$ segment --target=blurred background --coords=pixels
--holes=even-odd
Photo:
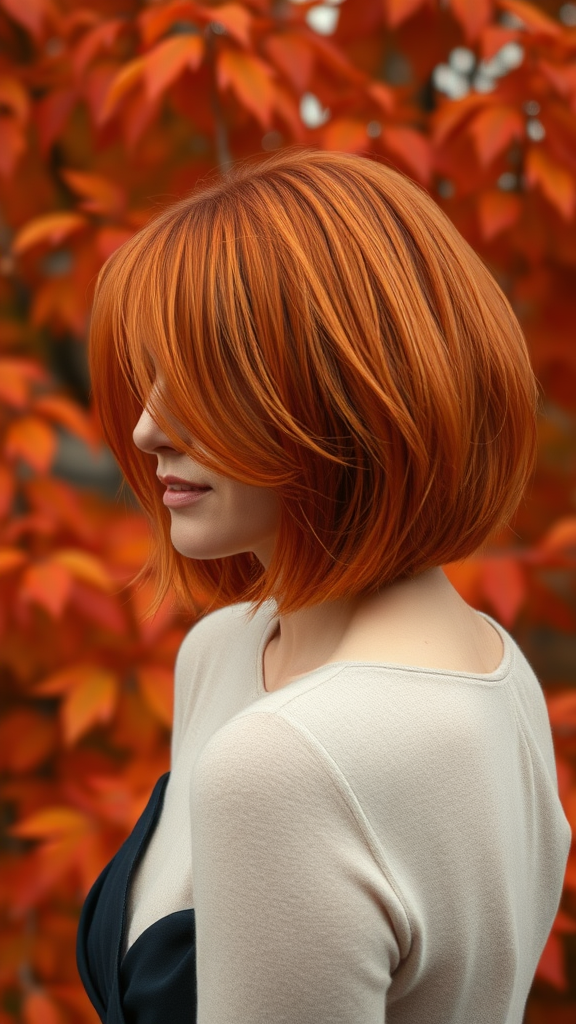
[[[97,272],[109,254],[149,219],[215,169],[225,176],[234,161],[296,144],[360,153],[395,166],[425,187],[487,263],[511,302],[525,331],[542,394],[539,464],[532,486],[510,529],[479,556],[445,569],[467,601],[497,618],[520,643],[542,682],[553,730],[560,795],[573,829],[576,817],[576,3],[511,0],[254,0],[199,4],[188,0],[0,0],[0,908],[0,1024],[87,1024],[97,1019],[77,978],[74,947],[79,908],[92,882],[131,830],[156,780],[169,766],[172,672],[177,647],[190,625],[167,601],[153,620],[145,619],[150,592],[130,585],[150,542],[146,524],[101,439],[91,407],[86,355],[90,308]],[[528,1001],[524,1024],[573,1024],[576,1019],[576,857],[572,850],[558,914]]]

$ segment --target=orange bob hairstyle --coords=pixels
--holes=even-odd
[[[537,390],[523,335],[511,307],[486,267],[427,193],[401,174],[371,159],[336,152],[284,150],[258,163],[248,163],[170,206],[112,254],[99,274],[91,320],[90,367],[96,406],[107,442],[153,526],[156,542],[142,574],[156,580],[156,609],[169,587],[190,610],[249,601],[256,607],[273,597],[281,615],[326,601],[367,595],[395,581],[470,555],[511,519],[533,470],[536,450]],[[176,447],[207,468],[248,484],[276,489],[280,504],[280,527],[272,559],[266,571],[251,552],[205,561],[182,557],[170,543],[170,512],[164,507],[154,459],[135,448],[131,434],[145,404]],[[154,365],[162,369],[169,420],[154,408]]]

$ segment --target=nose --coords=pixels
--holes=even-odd
[[[175,450],[174,445],[152,417],[145,406],[132,434],[134,444],[141,450],[149,454],[153,454],[160,448],[168,448]]]

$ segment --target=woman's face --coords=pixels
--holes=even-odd
[[[143,411],[133,432],[134,443],[141,450],[157,458],[157,475],[166,486],[164,502],[169,509],[171,518],[171,540],[176,550],[186,557],[203,560],[225,557],[251,551],[266,568],[269,563],[278,528],[280,507],[278,497],[272,489],[248,485],[218,474],[193,461],[184,451],[178,449],[155,422],[146,407]],[[189,489],[194,483],[204,490]]]

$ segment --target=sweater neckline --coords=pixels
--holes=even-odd
[[[347,660],[329,661],[310,671],[297,676],[280,690],[308,680],[315,679],[323,674],[333,675],[341,672],[348,668],[379,670],[390,673],[405,672],[411,674],[428,675],[451,679],[459,679],[464,682],[486,684],[502,682],[508,675],[512,665],[514,653],[511,637],[501,625],[487,613],[474,609],[478,614],[491,624],[500,635],[503,645],[503,654],[499,664],[491,673],[477,673],[390,662],[363,660]],[[270,696],[279,690],[267,691],[264,684],[264,670],[263,657],[268,642],[276,630],[279,620],[278,614],[274,610],[266,620],[258,645],[256,663],[257,696]]]

